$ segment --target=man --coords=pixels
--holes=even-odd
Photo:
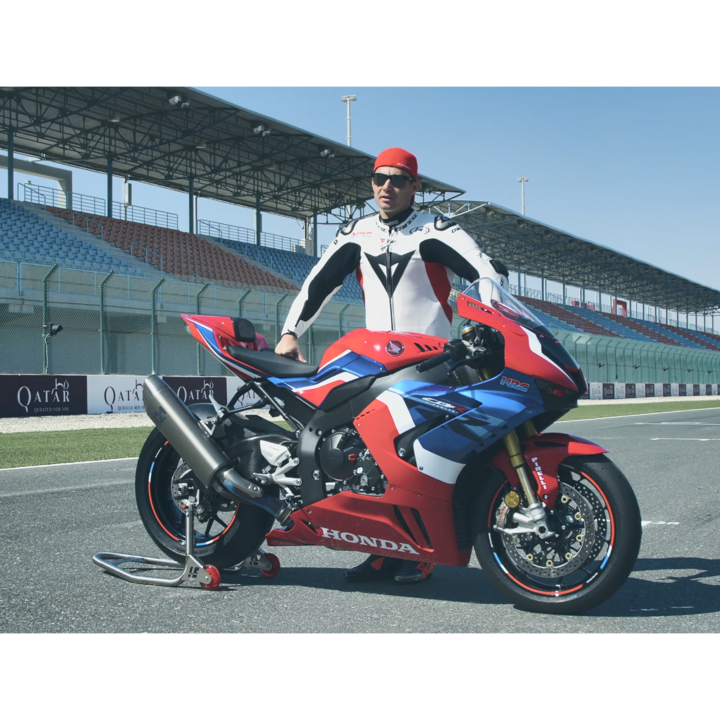
[[[363,290],[367,329],[379,331],[416,332],[450,339],[452,324],[452,309],[449,304],[452,276],[456,275],[472,282],[481,276],[489,277],[506,287],[508,271],[502,263],[492,260],[480,251],[475,241],[454,222],[436,215],[421,213],[413,207],[415,195],[420,189],[417,158],[401,148],[389,148],[378,155],[371,178],[373,193],[380,213],[353,221],[341,228],[332,244],[306,279],[288,314],[276,353],[306,361],[300,350],[298,339],[320,312],[323,306],[340,287],[348,274],[355,272]],[[346,572],[348,581],[361,582],[392,574],[397,582],[418,582],[431,577],[433,565],[371,555],[361,565]]]

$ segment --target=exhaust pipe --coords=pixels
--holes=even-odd
[[[144,403],[147,415],[188,465],[206,488],[211,487],[222,495],[243,501],[260,507],[275,517],[282,523],[288,518],[290,506],[276,498],[265,495],[261,487],[243,477],[233,466],[231,461],[212,438],[202,429],[197,419],[167,383],[159,375],[150,375],[144,382]]]

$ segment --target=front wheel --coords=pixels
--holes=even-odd
[[[632,488],[620,470],[605,456],[570,457],[559,467],[560,492],[554,508],[547,512],[552,535],[542,539],[535,534],[502,533],[518,526],[512,519],[514,512],[504,501],[511,485],[498,477],[487,483],[479,493],[475,511],[475,549],[479,562],[493,584],[521,609],[550,614],[572,614],[584,612],[606,600],[620,588],[631,572],[639,552],[642,532],[640,511]]]

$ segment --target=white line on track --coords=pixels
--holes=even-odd
[[[80,465],[98,463],[103,463],[124,461],[131,460],[137,460],[137,457],[128,457],[126,458],[121,458],[101,460],[85,461],[81,461],[65,463],[42,465],[26,466],[7,468],[0,468],[0,472],[29,469],[38,469],[56,467],[66,467],[76,465]]]
[[[57,488],[41,489],[0,493],[0,498],[8,498],[35,495],[41,495],[57,493],[62,493],[80,490],[91,490],[95,489],[121,485],[128,485],[132,484],[133,480],[127,480],[123,481],[115,481],[86,485],[80,485]]]
[[[634,425],[655,425],[688,426],[716,426],[720,427],[720,423],[712,423],[697,421],[690,422],[690,421],[662,421],[658,422],[635,422]]]
[[[659,437],[651,438],[651,441],[698,441],[702,442],[715,441],[719,441],[720,438],[693,438],[689,437],[685,438]]]
[[[670,413],[689,412],[713,410],[720,410],[720,408],[714,406],[712,407],[696,408],[692,409],[663,411],[648,413],[640,413],[625,415],[590,418],[586,418],[574,420],[564,420],[556,421],[555,425],[568,422],[579,422],[603,420],[616,419],[621,419],[635,417],[646,417],[649,415],[657,415]]]
[[[649,525],[674,525],[676,526],[680,524],[679,522],[659,521],[654,521],[644,520],[642,522],[642,526],[645,527]]]

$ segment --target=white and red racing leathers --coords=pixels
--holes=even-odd
[[[306,279],[288,314],[283,330],[301,336],[321,311],[322,307],[342,285],[345,277],[354,271],[363,290],[366,314],[366,327],[370,330],[381,331],[416,332],[446,338],[451,337],[452,309],[448,302],[454,274],[471,282],[481,277],[489,277],[505,287],[508,283],[506,266],[482,253],[474,240],[455,221],[410,209],[391,220],[385,220],[378,214],[359,219],[341,228],[333,242]]]

